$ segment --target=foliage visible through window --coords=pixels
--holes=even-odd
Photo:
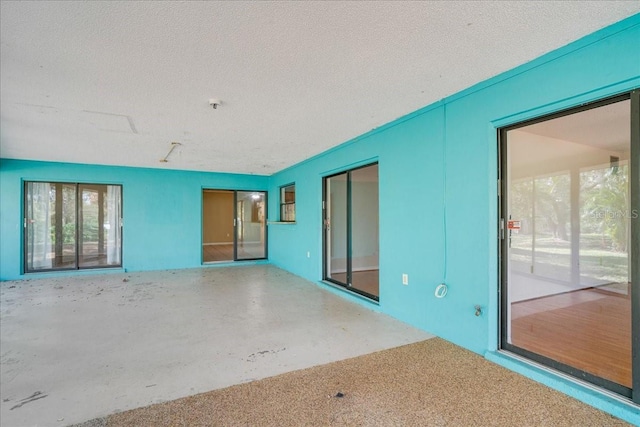
[[[75,269],[97,267],[116,267],[121,265],[121,220],[122,186],[115,185],[34,182],[26,182],[25,187],[25,272],[65,269]]]
[[[295,201],[295,184],[291,184],[286,186],[281,187],[280,192],[280,221],[285,222],[296,222]]]
[[[512,217],[521,221],[521,229],[511,235],[511,267],[514,271],[552,277],[567,282],[571,280],[572,251],[579,250],[579,266],[581,279],[615,283],[626,283],[628,272],[629,218],[631,214],[628,193],[629,167],[627,161],[621,161],[615,167],[605,164],[581,168],[576,175],[580,197],[578,205],[571,207],[571,176],[569,172],[543,176],[535,176],[513,181],[510,192]],[[571,235],[572,208],[579,211],[579,248],[572,248]]]

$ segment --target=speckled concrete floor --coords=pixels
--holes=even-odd
[[[477,355],[438,338],[260,380],[94,420],[77,427],[176,426],[448,426],[454,427],[475,426],[588,427],[625,426],[629,424],[490,362]]]
[[[0,283],[0,290],[0,419],[3,426],[63,426],[130,409],[230,386],[427,339],[429,335],[393,319],[352,303],[295,276],[269,265],[257,265],[127,274],[84,275]]]

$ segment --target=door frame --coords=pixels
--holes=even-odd
[[[351,201],[352,197],[351,178],[351,172],[373,166],[380,166],[377,160],[362,164],[337,172],[322,177],[322,265],[322,279],[327,282],[334,284],[379,303],[380,297],[351,286],[353,270],[352,261],[352,229],[352,206]],[[329,218],[328,216],[331,205],[331,201],[327,197],[327,183],[329,179],[336,177],[342,175],[346,175],[346,254],[346,283],[339,282],[328,275],[331,262],[328,258],[327,248],[332,243],[327,228]],[[378,182],[378,197],[379,195],[379,180]],[[380,211],[378,207],[378,216]]]
[[[234,262],[241,261],[251,261],[268,259],[268,243],[267,222],[268,192],[265,190],[234,190]],[[238,258],[238,232],[241,226],[238,222],[238,193],[259,193],[263,194],[264,200],[264,257],[250,258]],[[242,223],[242,239],[244,244],[244,234],[246,230],[244,228],[244,220]],[[243,214],[246,215],[244,204],[242,207]]]
[[[201,207],[200,212],[201,216],[200,227],[200,256],[202,265],[207,265],[219,263],[250,261],[264,260],[268,259],[268,191],[266,190],[242,190],[226,189],[206,187],[202,187],[201,192]],[[204,207],[204,192],[211,191],[228,192],[233,194],[233,198],[232,202],[233,206],[233,259],[214,261],[205,261],[204,258]],[[238,192],[249,193],[259,193],[263,194],[264,200],[264,257],[252,258],[238,258],[238,230],[240,225],[238,223]]]
[[[502,127],[497,130],[498,154],[498,272],[499,279],[498,288],[498,344],[499,350],[505,350],[569,375],[577,379],[586,381],[596,386],[609,390],[629,399],[635,403],[640,405],[640,262],[640,181],[640,88],[635,90],[556,112]],[[507,335],[508,327],[508,242],[506,224],[508,213],[508,158],[506,133],[510,130],[600,107],[627,99],[630,100],[631,119],[630,128],[631,133],[629,165],[630,175],[629,182],[630,190],[630,214],[631,240],[629,245],[631,277],[630,295],[631,301],[631,313],[632,389],[619,384],[514,345],[509,343]]]

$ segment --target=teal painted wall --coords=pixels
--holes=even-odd
[[[635,15],[551,53],[438,102],[272,176],[270,191],[290,182],[296,182],[297,225],[270,227],[270,259],[272,263],[318,283],[322,278],[322,177],[374,160],[379,161],[380,197],[380,303],[370,306],[481,354],[489,354],[498,348],[498,258],[497,131],[500,127],[610,96],[640,87],[640,15]],[[564,391],[632,422],[640,423],[637,409],[586,396],[584,390],[550,374],[542,375],[521,365],[511,364],[512,368]],[[434,290],[443,281],[450,287],[446,298],[435,299]],[[409,274],[409,286],[402,286],[402,273]],[[474,305],[483,307],[483,315],[475,317]],[[336,291],[348,298],[367,304],[345,292]],[[305,255],[308,250],[313,254],[309,259]]]
[[[322,177],[373,161],[379,161],[380,215],[380,310],[479,353],[496,348],[497,302],[497,127],[640,87],[640,15],[636,15],[529,63],[452,96],[272,176],[270,190],[275,195],[280,185],[296,182],[297,223],[293,225],[275,225],[270,228],[270,262],[313,281],[322,280]],[[446,282],[450,290],[446,298],[436,299],[432,293],[440,282]],[[475,317],[474,305],[482,305],[486,315]],[[409,274],[409,287],[401,284],[402,273]],[[272,198],[272,212],[278,202]]]
[[[0,280],[21,279],[22,247],[22,213],[23,181],[44,181],[123,184],[123,268],[132,271],[138,271],[196,267],[201,265],[202,219],[202,188],[249,190],[267,190],[268,177],[261,176],[102,166],[10,160],[1,159],[0,167]]]

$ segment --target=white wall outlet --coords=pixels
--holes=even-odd
[[[402,284],[404,285],[408,285],[408,274],[402,274]]]
[[[310,251],[307,251],[307,258],[310,258]]]

